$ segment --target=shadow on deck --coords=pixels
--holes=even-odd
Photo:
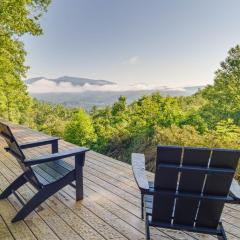
[[[50,240],[65,239],[63,240],[78,239],[92,240],[99,239],[145,239],[145,232],[144,223],[140,217],[140,194],[134,180],[132,173],[131,166],[127,164],[97,153],[90,150],[87,154],[84,170],[84,200],[75,203],[75,189],[70,186],[66,187],[50,198],[46,201],[24,220],[14,224],[10,223],[12,218],[21,207],[21,205],[13,194],[6,200],[0,200],[0,239],[18,239],[22,240],[33,239],[45,239]],[[0,137],[0,192],[21,173],[21,170],[13,157],[4,151],[5,142]],[[226,205],[224,211],[223,218],[223,222],[227,235],[229,239],[240,239],[240,206],[232,205]],[[216,239],[214,236],[158,229],[152,229],[152,239]],[[12,126],[13,131],[20,143],[45,138],[44,134],[34,131],[22,126]],[[28,184],[20,188],[18,192],[24,201],[28,201],[36,190]],[[40,147],[25,151],[28,157],[39,155],[50,151],[50,147]],[[73,144],[60,140],[60,149],[72,148]],[[148,173],[149,178],[152,178],[154,174]]]

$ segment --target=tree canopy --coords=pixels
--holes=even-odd
[[[28,111],[31,104],[31,100],[27,93],[26,87],[22,81],[28,68],[25,65],[25,58],[26,54],[23,43],[18,38],[27,33],[34,35],[39,35],[43,33],[39,23],[39,19],[43,13],[47,10],[48,5],[50,4],[50,0],[1,0],[0,5],[0,116],[4,117],[12,121],[17,121],[22,122],[26,121],[26,114]]]
[[[216,71],[215,75],[214,84],[210,85],[203,89],[201,93],[206,100],[207,100],[207,104],[202,108],[202,115],[207,119],[208,117],[209,126],[213,127],[220,121],[229,118],[233,119],[236,124],[240,125],[240,47],[239,45],[229,50],[227,58],[221,63],[220,68]]]
[[[88,121],[88,125],[86,129],[91,129],[88,141],[92,149],[121,160],[129,161],[131,152],[145,152],[147,157],[148,167],[152,171],[155,165],[156,147],[157,144],[164,144],[188,146],[198,146],[218,148],[239,148],[240,130],[240,122],[239,118],[240,108],[240,47],[236,46],[230,50],[226,59],[221,64],[215,75],[214,84],[208,86],[203,89],[198,91],[195,95],[187,97],[177,97],[163,96],[159,93],[155,93],[149,96],[144,96],[129,105],[126,104],[126,97],[121,97],[111,106],[99,109],[94,108],[89,115],[91,121]],[[73,127],[65,129],[65,135],[67,140],[76,143],[84,143],[79,141],[75,141],[77,132],[82,133],[82,129],[86,121],[80,118],[75,117]],[[91,124],[93,128],[94,134],[92,133]],[[240,171],[238,171],[238,177],[240,177]]]

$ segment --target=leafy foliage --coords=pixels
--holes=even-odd
[[[149,96],[144,96],[127,106],[125,97],[120,97],[118,101],[112,106],[108,106],[104,108],[93,108],[89,114],[82,109],[71,109],[58,105],[52,105],[35,101],[33,103],[32,111],[30,111],[31,126],[51,134],[60,136],[69,141],[76,144],[89,146],[94,150],[129,163],[131,152],[141,152],[146,153],[148,170],[154,170],[157,144],[192,146],[200,146],[214,148],[230,148],[239,149],[240,125],[238,117],[240,106],[238,102],[239,95],[238,91],[239,86],[236,81],[234,84],[231,80],[238,78],[238,72],[235,67],[238,66],[239,47],[237,46],[234,50],[230,50],[229,56],[225,62],[221,64],[221,68],[216,73],[215,82],[213,86],[208,86],[194,95],[189,97],[165,97],[157,92]],[[237,176],[240,179],[240,170]],[[231,64],[236,64],[233,69]]]
[[[31,113],[30,111],[29,126],[37,129],[51,135],[55,135],[60,137],[64,137],[65,126],[67,121],[72,118],[73,114],[73,110],[65,108],[64,106],[60,105],[53,105],[35,100],[33,100],[33,105]]]
[[[31,100],[27,93],[26,87],[21,79],[24,77],[28,67],[24,65],[26,53],[23,44],[19,39],[19,37],[27,33],[34,35],[39,35],[43,32],[38,21],[43,12],[45,12],[51,0],[1,0],[0,5],[0,116],[8,119],[12,121],[23,122],[27,122],[26,115],[31,105]]]
[[[219,148],[231,148],[238,149],[240,136],[240,122],[239,118],[240,108],[240,47],[237,46],[229,51],[229,55],[221,65],[220,69],[216,71],[214,85],[208,86],[194,95],[189,97],[164,97],[157,93],[147,96],[142,97],[128,106],[126,104],[126,99],[122,97],[111,107],[100,109],[94,108],[90,114],[95,135],[89,139],[89,143],[93,149],[100,152],[127,162],[129,161],[131,152],[142,152],[146,153],[149,170],[154,170],[156,144],[166,144],[188,146],[199,146]],[[75,131],[81,131],[79,126]],[[238,170],[238,179],[240,173]]]
[[[91,118],[83,109],[79,109],[76,113],[74,113],[72,120],[67,123],[66,125],[65,132],[64,136],[66,140],[75,144],[82,145],[86,145],[91,146],[94,142],[96,137],[92,123]]]
[[[236,124],[240,125],[240,47],[238,44],[236,47],[229,50],[228,57],[221,63],[221,67],[216,72],[215,76],[214,85],[210,85],[203,89],[201,93],[203,97],[207,100],[207,104],[202,108],[201,115],[207,120],[209,127],[214,128],[217,122],[228,119],[229,118],[233,119]]]

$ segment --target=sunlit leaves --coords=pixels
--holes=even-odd
[[[68,122],[67,123],[65,129],[64,136],[67,141],[83,146],[89,146],[93,144],[95,142],[96,138],[91,118],[83,109],[79,109],[76,113],[73,114],[73,118]]]
[[[38,35],[43,33],[38,21],[42,13],[45,12],[50,2],[49,0],[1,0],[0,3],[0,116],[12,121],[21,122],[19,123],[30,121],[28,115],[31,108],[31,100],[27,93],[26,87],[22,81],[28,68],[24,65],[26,53],[23,44],[19,39],[19,37],[26,33],[34,35]]]
[[[221,66],[216,72],[214,83],[214,85],[209,86],[202,90],[202,96],[208,100],[207,104],[203,107],[201,112],[202,116],[206,119],[212,129],[219,121],[220,121],[232,118],[236,124],[240,124],[240,46],[237,45],[235,48],[230,49],[228,56],[225,61],[221,63]]]

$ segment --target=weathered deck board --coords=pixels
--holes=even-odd
[[[9,230],[6,224],[1,216],[0,217],[0,239],[12,240],[14,239]]]
[[[0,239],[63,239],[101,240],[106,239],[144,239],[144,223],[140,218],[140,195],[132,174],[131,166],[127,164],[97,153],[91,151],[87,153],[86,162],[84,169],[84,200],[75,203],[75,190],[69,185],[50,198],[46,201],[24,220],[12,225],[11,220],[21,206],[15,196],[11,196],[6,200],[0,200]],[[22,172],[14,158],[3,150],[4,142],[0,137],[0,192]],[[223,216],[224,220],[224,225],[229,239],[240,239],[240,206],[231,205],[225,207]],[[207,235],[159,229],[151,229],[152,239],[215,239],[217,238]],[[16,135],[19,142],[23,142],[40,139],[45,137],[45,135],[21,126],[12,126],[13,131]],[[29,200],[36,190],[29,184],[19,188],[18,192],[24,201]],[[44,146],[25,151],[28,157],[36,156],[50,151],[50,147]],[[71,144],[60,140],[60,149],[65,149],[75,147]],[[153,173],[148,173],[149,178],[153,177]],[[73,164],[72,158],[69,158],[69,162]]]

